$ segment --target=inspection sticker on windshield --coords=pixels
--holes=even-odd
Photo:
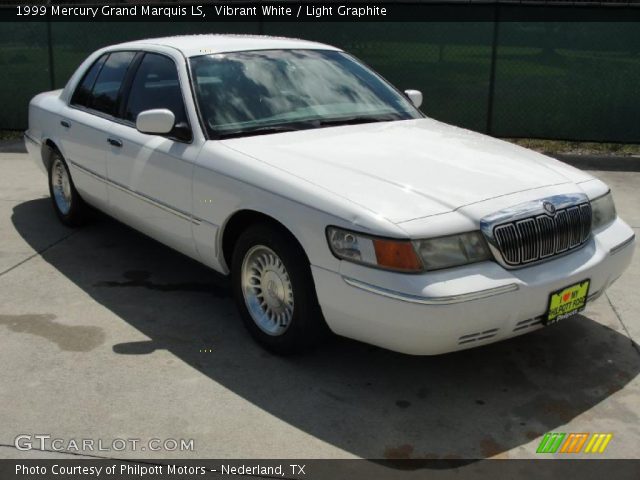
[[[588,295],[590,280],[585,280],[581,282],[562,289],[551,294],[547,313],[544,320],[545,326],[564,319],[579,312],[585,307]]]

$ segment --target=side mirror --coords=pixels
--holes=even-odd
[[[423,96],[421,91],[413,89],[409,89],[404,91],[404,92],[407,97],[416,108],[419,108],[422,104],[423,100]]]
[[[167,134],[172,131],[175,123],[175,115],[169,109],[151,109],[139,113],[136,119],[136,129],[142,133],[153,134]]]

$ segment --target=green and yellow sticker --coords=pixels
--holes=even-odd
[[[546,317],[546,324],[553,323],[568,317],[576,313],[586,305],[589,289],[590,281],[586,280],[576,284],[572,285],[554,293],[551,295],[548,310]]]

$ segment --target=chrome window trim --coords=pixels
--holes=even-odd
[[[348,277],[343,277],[344,282],[351,286],[361,289],[368,292],[410,303],[429,305],[445,305],[461,303],[485,298],[515,291],[519,289],[518,285],[514,283],[488,289],[462,294],[438,297],[426,297],[408,294],[403,293],[377,286]]]

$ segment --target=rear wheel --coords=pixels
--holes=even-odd
[[[325,337],[328,330],[319,307],[308,261],[301,247],[290,235],[280,229],[267,225],[253,225],[241,234],[235,246],[232,261],[232,281],[235,300],[245,325],[254,338],[268,350],[281,354],[288,354],[302,351],[315,345]]]
[[[59,152],[54,151],[49,165],[49,189],[52,202],[55,212],[62,223],[68,226],[78,226],[85,222],[87,210],[87,206],[80,196],[75,187],[71,178],[68,167],[62,156]]]

